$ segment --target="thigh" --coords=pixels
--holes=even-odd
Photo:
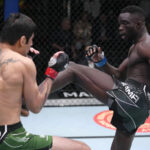
[[[111,150],[130,150],[133,139],[135,134],[129,135],[127,135],[123,133],[119,130],[116,130],[116,132],[111,148]]]
[[[72,69],[75,74],[76,78],[80,79],[78,78],[81,76],[83,76],[84,80],[86,80],[86,78],[94,84],[100,87],[104,90],[112,89],[114,83],[112,77],[111,75],[110,77],[110,75],[95,68],[91,68],[87,66],[83,65],[75,64],[76,63],[71,63],[69,67],[71,71]]]
[[[103,103],[107,104],[107,96],[106,91],[112,89],[114,85],[113,77],[97,69],[88,67],[87,66],[79,65],[72,65],[71,68],[72,69],[74,73],[74,77],[75,79],[74,83],[77,84],[83,88],[87,91],[91,93],[95,98],[100,99]]]
[[[78,141],[70,139],[60,137],[54,136],[53,135],[53,139],[52,150],[90,150],[90,147],[85,144],[85,143]]]
[[[26,150],[32,150],[30,149],[39,150],[47,150],[51,147],[52,143],[52,136],[43,136],[31,134],[26,132],[24,128],[22,127],[12,132],[10,132],[4,140],[2,144],[1,143],[0,148],[10,150],[21,150],[19,149]]]
[[[88,67],[88,66],[76,64],[71,62],[66,70],[60,72],[56,79],[54,80],[52,88],[52,92],[53,92],[61,88],[62,88],[68,84],[73,83],[78,85],[84,89],[92,94],[95,98],[100,99],[103,103],[107,104],[107,99],[106,90],[109,90],[113,88],[114,84],[114,82],[111,76],[103,72],[93,68]]]

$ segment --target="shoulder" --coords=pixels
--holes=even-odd
[[[31,61],[33,60],[29,58],[21,55],[21,54],[14,52],[10,52],[9,56],[7,56],[9,60],[10,59],[11,59],[17,63],[13,63],[16,65],[14,67],[19,70],[25,71],[28,70],[35,70],[35,65],[33,61]]]
[[[32,61],[33,60],[27,57],[22,56],[24,57],[21,59],[21,64],[22,64],[24,69],[26,70],[24,71],[35,71],[36,69],[34,62]]]
[[[5,50],[1,53],[0,58],[0,71],[3,72],[2,77],[11,80],[15,78],[16,79],[17,77],[18,81],[22,77],[28,73],[32,72],[32,73],[36,74],[36,71],[34,63],[31,59],[23,56],[18,53],[14,52],[10,50]]]
[[[147,38],[147,39],[143,41],[138,44],[137,45],[136,47],[137,51],[139,54],[140,55],[147,58],[147,57],[150,58],[150,37]]]
[[[9,64],[14,64],[19,65],[20,64],[21,65],[32,64],[33,62],[31,59],[20,54],[11,50],[7,49],[5,51],[5,49],[1,51],[0,54],[1,63],[6,64],[6,63]]]
[[[23,65],[28,66],[32,65],[30,66],[34,65],[34,63],[31,58],[24,56],[18,53],[14,52],[13,54],[12,52],[12,57],[15,57],[13,58],[17,60]]]

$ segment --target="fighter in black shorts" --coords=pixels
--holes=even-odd
[[[145,24],[145,16],[143,11],[140,7],[136,6],[128,6],[122,10],[118,18],[120,35],[122,39],[132,41],[133,43],[129,50],[127,58],[122,62],[118,68],[114,67],[108,63],[100,47],[95,46],[89,46],[87,50],[87,57],[93,61],[96,65],[97,69],[90,68],[86,66],[80,65],[70,62],[69,67],[64,71],[59,74],[53,84],[52,90],[54,91],[63,87],[68,84],[72,82],[80,86],[91,93],[95,98],[99,99],[111,109],[114,111],[113,119],[112,120],[112,124],[116,126],[117,130],[110,150],[129,150],[131,146],[135,133],[139,126],[144,123],[148,116],[149,108],[149,101],[148,97],[150,90],[149,91],[150,81],[150,36],[147,31]]]

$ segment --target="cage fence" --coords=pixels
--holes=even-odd
[[[37,25],[38,29],[35,35],[34,43],[34,47],[40,51],[40,55],[35,58],[34,61],[36,65],[37,71],[37,80],[39,84],[45,78],[44,73],[47,66],[47,62],[52,55],[59,50],[64,50],[69,56],[70,60],[80,64],[87,65],[91,67],[95,67],[92,63],[85,58],[85,48],[89,45],[95,44],[101,46],[107,58],[108,62],[117,67],[127,55],[130,42],[126,42],[120,39],[118,31],[118,25],[117,20],[120,10],[124,7],[128,5],[137,5],[142,7],[146,10],[147,14],[147,18],[149,18],[150,10],[146,9],[149,3],[145,4],[148,0],[19,0],[19,11],[29,16],[34,20]],[[64,98],[76,98],[76,105],[81,97],[87,99],[87,106],[91,101],[91,104],[96,105],[101,104],[88,93],[81,88],[73,84],[70,84],[62,89],[50,95],[51,103],[53,98],[57,99]],[[86,100],[83,101],[79,105],[86,104]],[[0,9],[0,13],[3,14],[3,9]],[[147,26],[150,27],[148,20]],[[70,106],[71,102],[67,101]],[[67,105],[63,103],[59,105]],[[4,19],[0,17],[1,21]],[[74,102],[71,103],[75,106]]]

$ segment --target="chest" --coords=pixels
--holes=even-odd
[[[137,49],[134,48],[130,50],[128,56],[129,61],[128,65],[129,67],[132,66],[140,64],[147,64],[147,62],[146,58],[145,58],[141,55],[138,53]]]

